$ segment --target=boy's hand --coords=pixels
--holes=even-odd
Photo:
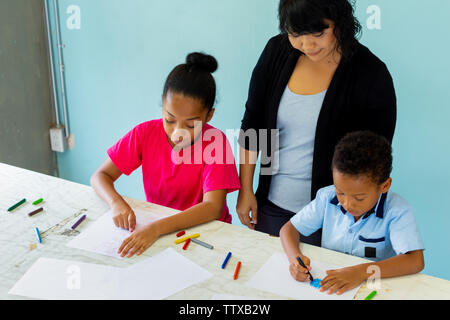
[[[152,227],[152,224],[149,224],[148,226],[135,232],[125,239],[119,248],[118,252],[123,258],[126,254],[128,258],[133,256],[135,253],[139,255],[145,251],[149,247],[158,239],[159,235],[156,233],[155,228]]]
[[[114,224],[118,227],[132,231],[134,230],[136,223],[136,218],[134,213],[130,206],[123,200],[119,200],[114,202],[111,207]]]
[[[303,268],[299,263],[296,258],[297,257],[293,257],[290,262],[289,270],[291,275],[295,280],[303,282],[310,280],[310,277],[307,272],[311,270],[310,263],[310,259],[304,255],[300,255],[300,257],[307,268]]]
[[[363,273],[366,272],[358,265],[356,266],[348,267],[340,269],[334,270],[327,270],[327,275],[320,283],[321,286],[320,291],[322,292],[328,290],[328,294],[331,294],[335,292],[339,295],[358,286],[360,284],[365,280],[366,280]]]

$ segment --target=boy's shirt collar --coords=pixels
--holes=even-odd
[[[372,209],[365,213],[362,217],[362,219],[365,219],[369,217],[372,213],[376,212],[376,217],[383,219],[384,215],[384,206],[387,196],[387,192],[382,194],[381,195],[377,203]],[[339,201],[336,194],[330,201],[330,203],[339,207],[343,214],[346,214],[347,212],[344,208],[339,202]]]

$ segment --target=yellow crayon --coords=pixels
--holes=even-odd
[[[190,238],[197,238],[201,235],[198,233],[191,235],[178,239],[175,240],[174,243],[177,244],[181,243],[185,241]]]

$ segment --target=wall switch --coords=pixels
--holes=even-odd
[[[54,127],[50,128],[50,137],[51,147],[52,151],[60,152],[64,152],[65,150],[64,128],[65,127],[62,126],[58,127]]]

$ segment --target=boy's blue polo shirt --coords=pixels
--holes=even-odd
[[[376,261],[382,260],[411,251],[424,249],[414,216],[412,207],[402,198],[393,192],[389,192],[381,195],[376,206],[364,215],[356,223],[353,216],[346,212],[337,199],[335,187],[333,185],[320,189],[317,193],[316,198],[294,216],[290,220],[294,227],[304,236],[308,236],[322,227],[322,247],[365,258]]]

